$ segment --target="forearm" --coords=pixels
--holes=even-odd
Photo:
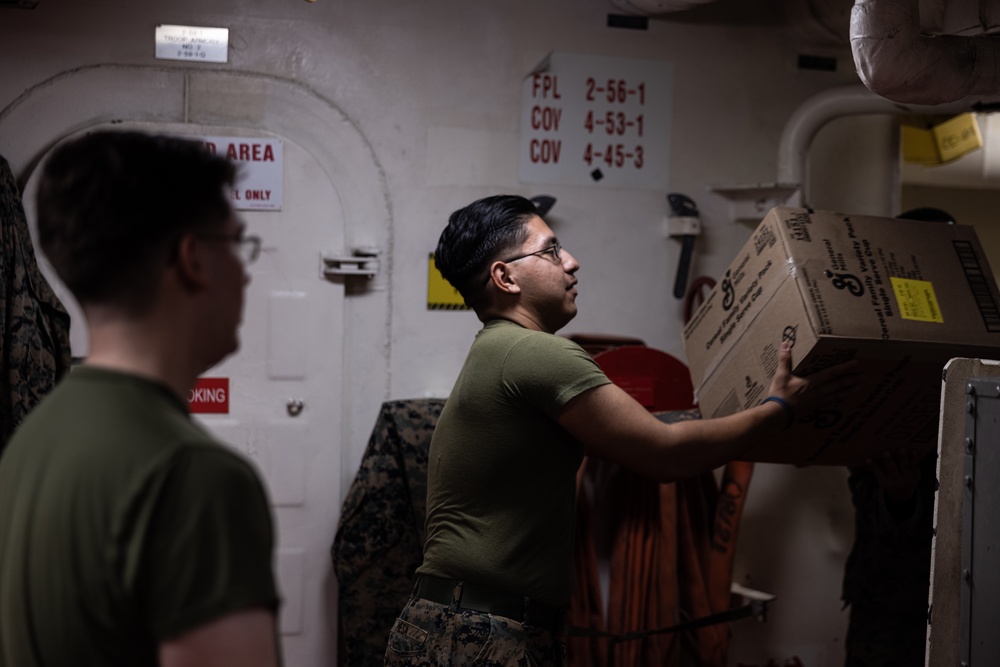
[[[782,407],[774,402],[769,402],[722,418],[694,420],[665,425],[667,430],[657,448],[661,454],[654,459],[655,467],[648,473],[661,481],[672,481],[688,478],[712,470],[733,460],[738,460],[748,450],[757,444],[781,433],[787,424],[787,416]]]
[[[588,454],[613,461],[635,472],[667,482],[691,477],[714,469],[732,460],[740,459],[750,447],[781,432],[792,423],[795,411],[836,398],[850,391],[855,383],[854,372],[857,362],[848,362],[818,372],[807,378],[796,377],[791,371],[791,348],[785,341],[778,351],[778,366],[770,387],[770,397],[762,404],[722,418],[692,421],[668,425],[660,422],[620,388],[610,384],[589,390],[571,400],[564,408],[558,419],[560,425],[586,446]]]
[[[766,437],[780,432],[787,424],[787,417],[779,404],[767,403],[723,418],[666,424],[659,421],[626,393],[612,384],[587,391],[568,405],[559,419],[560,424],[584,444],[589,455],[615,462],[637,473],[665,482],[689,478],[714,469],[739,457],[752,445]]]

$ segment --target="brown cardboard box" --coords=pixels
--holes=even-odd
[[[864,376],[851,396],[801,415],[781,437],[747,451],[746,460],[803,464],[855,464],[884,449],[905,447],[925,452],[936,444],[942,368],[953,357],[1000,358],[1000,292],[972,227],[780,207],[769,212],[684,330],[686,352],[701,412],[706,417],[724,416],[758,404],[766,396],[782,339],[793,342],[793,369],[803,376],[843,360],[858,359]]]

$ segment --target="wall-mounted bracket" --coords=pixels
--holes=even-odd
[[[760,183],[760,184],[737,186],[710,186],[711,191],[724,197],[730,201],[730,214],[734,221],[758,223],[770,209],[780,205],[799,206],[798,195],[801,185],[789,183]]]
[[[353,248],[350,255],[330,252],[321,254],[321,274],[328,279],[339,276],[363,276],[370,279],[377,275],[380,268],[379,256],[382,252],[376,248]]]
[[[701,222],[699,217],[666,217],[663,222],[663,228],[666,235],[672,237],[697,236],[701,234]]]

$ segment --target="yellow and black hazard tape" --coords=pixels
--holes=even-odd
[[[463,298],[459,292],[445,280],[436,267],[433,260],[433,253],[429,253],[428,262],[428,295],[427,306],[429,310],[446,310],[451,311],[472,310],[465,303]]]
[[[454,311],[459,310],[471,310],[471,308],[465,304],[445,303],[432,303],[428,302],[428,310],[450,310]]]

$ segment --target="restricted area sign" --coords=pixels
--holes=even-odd
[[[672,64],[666,62],[559,53],[553,53],[524,80],[522,91],[521,136],[519,171],[522,182],[643,188],[663,191],[667,187],[670,143],[670,111],[672,103]]]
[[[231,203],[236,210],[267,210],[280,211],[283,203],[283,145],[281,140],[262,137],[208,137],[199,138],[210,152],[223,156],[239,165],[237,181],[229,192]]]
[[[190,412],[197,414],[229,414],[229,377],[212,377],[210,378],[199,378],[194,387],[188,392],[188,403]]]

